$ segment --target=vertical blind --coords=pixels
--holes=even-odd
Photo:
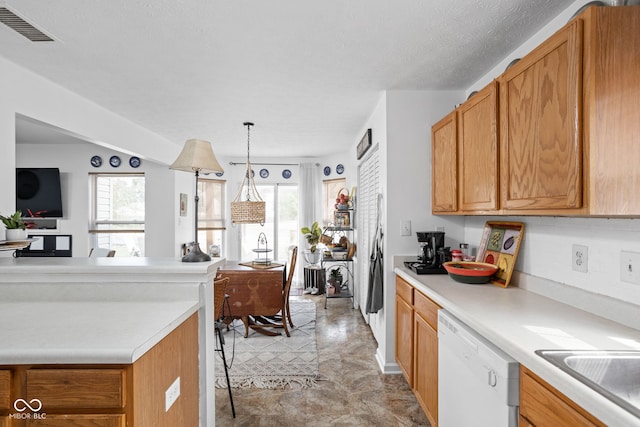
[[[379,168],[379,156],[378,147],[373,147],[373,153],[361,163],[358,169],[357,211],[358,243],[358,275],[360,279],[358,282],[358,288],[355,296],[360,307],[364,307],[366,302],[367,294],[370,262],[369,258],[376,229],[377,213],[377,196],[381,191],[380,187]]]

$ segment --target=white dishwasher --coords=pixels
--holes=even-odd
[[[509,356],[445,310],[439,310],[438,315],[438,427],[459,427],[463,426],[486,427],[518,427],[519,386],[519,364]]]

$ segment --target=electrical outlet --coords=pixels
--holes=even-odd
[[[588,247],[583,245],[572,244],[572,270],[580,272],[587,273],[588,269]]]
[[[167,412],[180,395],[180,377],[178,377],[165,392],[165,412]]]
[[[640,253],[636,253],[627,251],[621,251],[620,262],[620,277],[621,281],[634,284],[640,284]]]
[[[400,235],[403,236],[411,236],[411,221],[409,220],[401,220],[401,231]]]

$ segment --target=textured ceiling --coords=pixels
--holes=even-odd
[[[0,55],[43,76],[179,144],[191,137],[212,140],[217,154],[243,156],[246,152],[246,129],[241,125],[246,120],[257,123],[252,130],[251,156],[319,156],[339,152],[359,139],[361,129],[383,90],[466,89],[574,0],[320,0],[118,0],[98,1],[76,0],[3,0],[9,8],[59,41],[51,43],[33,43],[0,23]]]

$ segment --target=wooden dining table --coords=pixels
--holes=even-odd
[[[285,268],[283,264],[274,263],[268,266],[260,265],[253,265],[236,261],[227,261],[224,265],[220,266],[216,275],[216,280],[226,277],[230,278],[225,293],[230,297],[222,310],[226,320],[240,318],[245,326],[245,338],[248,337],[248,332],[258,319],[263,321],[280,313],[283,306],[283,287],[286,279],[285,274]],[[258,332],[269,335],[278,335],[276,333],[259,328],[254,328]]]

